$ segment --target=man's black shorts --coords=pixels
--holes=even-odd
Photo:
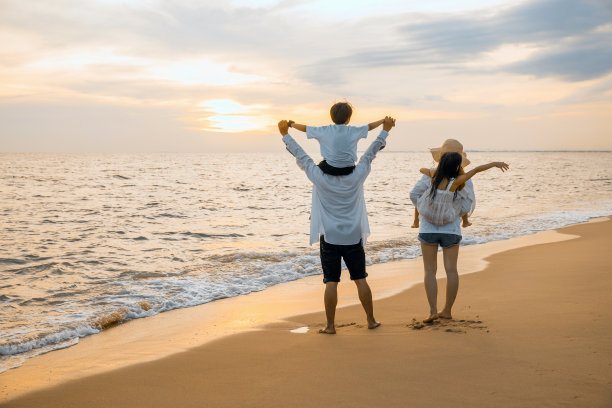
[[[366,278],[367,276],[365,264],[365,253],[361,241],[353,245],[336,245],[325,242],[323,235],[320,238],[320,255],[324,278],[322,282],[339,282],[341,273],[341,259],[343,259],[349,271],[351,281]]]
[[[318,167],[325,173],[334,176],[340,176],[347,175],[351,174],[354,170],[356,166],[352,166],[340,168],[329,165],[325,159],[318,164]]]

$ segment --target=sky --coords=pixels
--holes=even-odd
[[[329,109],[334,102],[348,100],[355,108],[350,124],[363,125],[391,114],[398,121],[388,141],[388,151],[418,151],[441,145],[446,138],[459,139],[467,150],[612,150],[612,2],[608,0],[416,0],[310,0],[235,0],[231,1],[159,0],[0,0],[0,152],[182,152],[283,151],[276,123],[282,118],[313,126],[330,124]],[[293,131],[295,137],[312,149],[317,148],[301,132]]]

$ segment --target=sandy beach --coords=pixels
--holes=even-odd
[[[421,283],[397,293],[418,277],[421,259],[377,265],[369,269],[373,291],[378,299],[375,304],[375,315],[384,324],[373,332],[365,328],[362,307],[355,305],[355,290],[345,277],[341,284],[340,305],[352,304],[337,311],[338,334],[333,336],[317,334],[323,322],[320,276],[273,287],[263,292],[198,307],[132,322],[84,340],[77,346],[45,355],[1,375],[2,407],[166,407],[170,406],[191,407],[312,407],[326,405],[341,407],[543,407],[608,407],[612,405],[612,334],[611,315],[612,263],[607,255],[611,246],[612,221],[607,219],[528,237],[461,248],[460,272],[482,271],[462,276],[453,320],[423,326],[412,322],[424,318],[428,307]],[[207,322],[227,320],[228,327],[206,329]],[[194,332],[202,331],[206,335],[197,337],[184,328],[196,322]],[[440,298],[444,291],[444,272],[439,270]],[[175,326],[167,324],[173,317],[181,317]],[[306,333],[290,332],[306,326]]]

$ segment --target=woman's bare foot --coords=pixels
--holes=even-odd
[[[328,327],[319,330],[319,333],[324,334],[336,334],[336,332],[335,327],[331,326],[333,327]]]
[[[420,222],[416,221],[411,225],[411,228],[419,228],[419,223]]]
[[[423,318],[423,323],[430,323],[438,319],[439,316],[436,312],[435,314],[431,314],[428,318],[424,319]]]
[[[450,313],[446,313],[442,312],[438,314],[438,317],[442,319],[452,319],[452,315]]]
[[[374,329],[380,326],[381,324],[381,323],[374,320],[368,322],[368,329]]]
[[[473,224],[467,219],[463,219],[462,227],[465,228],[470,226]]]

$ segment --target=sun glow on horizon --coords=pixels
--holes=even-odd
[[[246,105],[230,100],[210,100],[199,103],[199,105],[209,116],[202,117],[198,120],[207,122],[209,125],[200,130],[227,133],[233,133],[262,130],[270,125],[272,119],[262,111],[269,107],[259,104],[251,105]]]

